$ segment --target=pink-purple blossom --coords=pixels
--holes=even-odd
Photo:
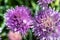
[[[5,12],[5,17],[4,17],[6,21],[6,25],[8,28],[9,29],[15,32],[20,32],[23,36],[26,35],[29,29],[29,27],[30,29],[33,23],[31,14],[31,10],[28,8],[24,6],[17,6],[14,8],[8,9],[6,13]]]
[[[60,36],[59,27],[60,29],[60,13],[56,11],[51,9],[51,8],[43,10],[42,10],[37,13],[34,18],[35,18],[35,24],[33,29],[34,35],[41,39],[42,40],[45,38],[47,38],[49,36],[55,37],[56,36]],[[55,31],[58,30],[58,32]]]

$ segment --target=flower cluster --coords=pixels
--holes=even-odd
[[[15,8],[11,8],[11,9],[7,10],[6,14],[5,14],[6,25],[11,30],[15,32],[20,32],[24,36],[25,36],[30,28],[32,28],[32,31],[33,31],[35,36],[37,36],[40,40],[46,40],[47,39],[48,40],[49,37],[59,37],[60,36],[60,33],[59,30],[60,30],[60,13],[50,8],[49,8],[47,6],[49,3],[51,3],[53,0],[38,0],[38,1],[40,5],[43,5],[43,7],[46,7],[46,9],[43,10],[41,10],[37,12],[37,15],[34,15],[34,17],[32,17],[32,15],[31,15],[31,10],[28,8],[24,6],[20,6],[19,8],[17,5]],[[32,28],[33,25],[33,28]],[[44,5],[45,5],[45,6]]]
[[[16,6],[15,10],[14,8],[12,8],[8,10],[7,11],[5,15],[6,25],[9,27],[7,28],[15,32],[20,32],[23,36],[26,35],[27,32],[30,27],[31,29],[31,26],[33,22],[31,16],[31,12],[27,7],[21,6],[20,7]]]

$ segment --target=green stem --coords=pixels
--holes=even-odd
[[[32,30],[30,28],[29,33],[29,40],[32,40]]]
[[[25,35],[24,40],[27,40],[26,36]]]

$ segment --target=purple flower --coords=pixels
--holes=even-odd
[[[23,36],[27,34],[25,33],[27,33],[29,28],[31,28],[32,23],[33,23],[31,15],[31,13],[30,9],[26,8],[28,7],[20,6],[21,7],[16,6],[14,10],[14,8],[8,9],[6,13],[4,19],[5,17],[6,23],[6,27],[7,25],[9,29],[15,32],[20,32]]]
[[[46,7],[44,8],[48,7],[48,3],[49,4],[55,0],[38,0],[38,4],[42,7]]]
[[[50,3],[54,0],[38,0],[38,1],[40,4],[45,3],[49,4]]]
[[[37,15],[35,15],[35,24],[33,29],[34,35],[40,38],[41,40],[48,37],[48,36],[53,35],[53,32],[55,34],[59,32],[60,31],[56,32],[56,28],[57,30],[59,26],[60,29],[60,14],[56,11],[53,10],[49,8],[49,9],[44,10],[40,11],[39,11]]]

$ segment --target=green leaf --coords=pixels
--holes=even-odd
[[[36,5],[37,6],[35,2],[31,1],[31,2],[33,9],[36,9]]]

